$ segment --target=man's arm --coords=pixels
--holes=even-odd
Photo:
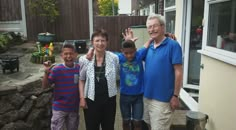
[[[180,91],[180,90],[182,86],[182,82],[183,74],[182,64],[175,64],[174,66],[175,76],[175,80],[174,93],[170,101],[170,103],[172,110],[174,110],[179,107],[179,97],[178,99]]]
[[[174,65],[175,75],[175,84],[174,95],[175,95],[179,96],[180,90],[182,86],[183,75],[183,71],[182,64],[176,64]]]

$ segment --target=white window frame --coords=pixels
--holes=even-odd
[[[205,1],[204,16],[204,21],[203,38],[203,43],[202,50],[197,51],[202,54],[213,58],[224,62],[232,65],[236,66],[236,54],[235,52],[231,52],[226,50],[220,49],[213,47],[207,45],[207,41],[208,27],[209,10],[210,5],[213,4],[224,2],[231,1],[229,0],[207,0]]]
[[[164,16],[166,20],[166,13],[168,13],[173,11],[177,12],[176,11],[176,4],[172,6],[168,7],[166,7],[166,0],[164,0]],[[177,25],[174,25],[174,29],[175,27]],[[175,17],[176,15],[176,14],[175,12]],[[176,0],[175,1],[176,3]],[[175,20],[176,22],[176,19]]]

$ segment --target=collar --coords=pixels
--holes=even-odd
[[[166,37],[157,48],[161,46],[163,46],[167,44],[168,44],[168,42],[170,38]],[[154,42],[153,40],[150,46],[150,47],[154,49]]]

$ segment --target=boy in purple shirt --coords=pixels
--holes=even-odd
[[[78,87],[79,75],[79,68],[80,68],[79,64],[75,63],[76,56],[76,52],[74,46],[71,44],[64,44],[62,48],[61,57],[64,61],[64,63],[55,65],[54,67],[50,68],[50,65],[46,64],[44,64],[45,68],[45,73],[43,79],[43,83],[42,81],[43,88],[47,87],[49,83],[51,84],[55,84],[53,96],[54,95],[53,99],[52,108],[51,130],[60,130],[64,128],[65,127],[69,130],[78,130],[79,116],[79,91]]]

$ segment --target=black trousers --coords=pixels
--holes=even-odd
[[[102,130],[114,130],[115,117],[116,111],[116,96],[109,98],[105,98],[101,96],[100,98],[98,97],[95,98],[95,101],[89,100],[91,99],[86,99],[88,109],[84,109],[84,113],[86,128],[86,130],[99,130],[101,124],[101,126]]]

